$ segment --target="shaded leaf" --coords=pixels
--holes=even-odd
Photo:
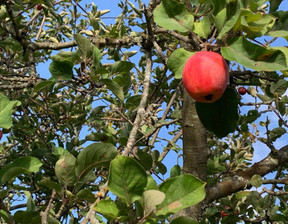
[[[274,141],[279,138],[286,133],[286,129],[282,127],[277,127],[270,131],[269,136],[272,142],[273,141]]]
[[[174,177],[178,176],[182,174],[182,170],[180,166],[178,165],[174,165],[170,170],[170,176],[171,178]]]
[[[93,203],[96,199],[94,195],[91,191],[92,190],[85,189],[81,189],[76,195],[77,199],[80,200],[89,201],[87,202]]]
[[[213,103],[206,103],[196,102],[196,107],[198,115],[202,123],[206,129],[214,133],[218,137],[223,137],[232,132],[234,132],[237,126],[238,116],[239,118],[238,111],[238,107],[239,99],[237,94],[235,90],[231,88],[227,88],[224,93],[222,97],[217,101]]]
[[[115,81],[108,79],[101,79],[101,83],[102,82],[106,85],[108,89],[112,91],[116,97],[122,101],[124,101],[124,93],[122,89]]]
[[[198,221],[192,218],[188,217],[179,217],[175,219],[172,219],[174,220],[170,223],[173,224],[198,224]]]
[[[100,166],[109,167],[110,161],[115,158],[116,155],[118,154],[116,148],[115,150],[115,146],[110,143],[93,143],[81,151],[77,157],[76,162],[75,174],[78,176],[82,175],[82,177],[88,174],[88,172],[97,167],[102,167]]]
[[[269,13],[274,12],[277,10],[282,1],[283,0],[270,0],[269,3],[270,1],[270,6]]]
[[[56,82],[48,80],[46,81],[44,81],[37,84],[34,88],[34,92],[38,92],[47,87],[50,86],[54,85]]]
[[[84,59],[88,58],[92,56],[92,44],[89,39],[85,37],[80,34],[74,34],[74,38],[79,48],[80,55],[81,55],[83,59]]]
[[[102,54],[100,50],[99,50],[94,44],[92,48],[93,52],[93,66],[98,67],[100,65],[102,57]]]
[[[273,14],[277,19],[275,22],[274,26],[270,30],[268,33],[268,35],[275,37],[283,37],[287,39],[288,39],[288,28],[287,30],[288,22],[288,12],[286,11],[278,11],[273,13]],[[278,1],[274,1],[272,2],[276,2]]]
[[[54,78],[57,80],[72,80],[73,72],[73,63],[68,61],[54,61],[50,64],[49,69],[49,70],[53,78]]]
[[[60,184],[55,182],[49,179],[51,178],[48,177],[43,179],[38,183],[41,185],[52,190],[54,189],[57,191],[55,192],[61,193],[62,188]]]
[[[270,91],[272,93],[278,93],[278,95],[283,95],[286,91],[288,86],[288,82],[284,79],[281,79],[276,82],[272,82],[271,84]]]

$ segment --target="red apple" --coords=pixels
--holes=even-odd
[[[241,95],[245,95],[247,93],[247,89],[243,87],[239,87],[238,89],[238,93]]]
[[[0,132],[0,141],[2,139],[3,133],[1,129]]]
[[[227,86],[229,79],[229,69],[227,64],[223,57],[219,54],[214,52],[202,51],[195,54],[188,59],[184,66],[183,73],[182,77],[184,86],[187,91],[192,98],[199,102],[211,103],[216,101],[221,98]]]
[[[37,10],[41,11],[43,7],[42,8],[42,4],[38,4],[37,6]]]
[[[223,210],[221,212],[221,216],[222,218],[228,216],[229,214]]]

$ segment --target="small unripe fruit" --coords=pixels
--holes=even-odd
[[[245,95],[247,93],[247,89],[243,87],[239,87],[238,89],[238,93],[241,95]]]
[[[37,6],[37,10],[41,11],[43,9],[42,4],[38,4]]]
[[[200,102],[211,103],[216,101],[220,99],[224,92],[226,88],[229,81],[229,69],[227,64],[223,57],[219,54],[214,52],[202,51],[195,54],[188,59],[184,66],[182,80],[183,78],[183,84],[185,88],[189,94],[195,101]]]

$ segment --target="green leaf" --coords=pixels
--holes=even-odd
[[[52,190],[54,189],[57,191],[55,192],[61,193],[62,189],[60,184],[55,182],[51,180],[50,181],[50,177],[48,177],[43,179],[38,183],[41,185]]]
[[[282,2],[282,0],[270,0],[269,3],[270,1],[270,6],[269,13],[275,12],[278,8],[279,6]]]
[[[278,19],[275,22],[274,26],[272,28],[268,33],[268,35],[275,37],[282,37],[286,38],[287,41],[288,37],[288,31],[287,27],[288,23],[288,12],[286,11],[278,11],[273,13],[273,15]]]
[[[242,1],[229,1],[229,2],[226,7],[226,18],[222,28],[220,30],[218,26],[219,32],[217,39],[221,39],[223,36],[225,34],[234,27],[240,15],[241,9],[243,6]],[[220,13],[219,15],[222,17],[223,15]]]
[[[93,46],[89,39],[85,37],[78,33],[74,35],[74,38],[79,48],[80,56],[84,59],[91,57],[93,53],[92,52],[92,46]]]
[[[54,61],[50,64],[49,69],[49,70],[53,78],[54,78],[57,80],[72,80],[73,72],[73,63],[72,63],[68,61]]]
[[[225,24],[227,11],[226,2],[225,0],[211,0],[211,2],[213,5],[213,12],[212,12],[215,22],[216,28],[219,30],[221,30]]]
[[[273,27],[274,24],[276,19],[274,16],[267,14],[263,14],[259,12],[257,13],[251,11],[246,9],[242,9],[244,10],[241,10],[241,17],[239,21],[238,20],[237,30],[242,30],[247,33],[248,37],[255,38],[255,37],[264,35],[269,30]]]
[[[165,193],[165,199],[161,204],[157,206],[157,215],[166,215],[175,213],[185,208],[189,207],[198,203],[205,198],[205,183],[204,183],[198,179],[191,175],[183,174],[185,175],[178,176],[167,180],[160,185],[159,190]]]
[[[85,189],[81,189],[76,195],[76,196],[78,200],[87,201],[91,203],[93,203],[96,199],[94,195],[91,191],[92,190]]]
[[[288,82],[284,79],[281,79],[276,82],[272,82],[271,84],[270,91],[272,93],[276,93],[281,96],[282,95],[286,92],[288,86]]]
[[[182,174],[182,170],[180,166],[178,165],[174,165],[170,170],[170,176],[171,178],[174,177],[178,176]]]
[[[234,132],[237,126],[238,116],[239,118],[238,111],[238,107],[239,99],[237,94],[235,90],[231,88],[227,88],[224,93],[222,97],[217,101],[213,103],[206,103],[196,102],[196,107],[198,115],[202,123],[206,129],[214,133],[218,137],[223,137],[232,132]]]
[[[47,87],[53,85],[55,85],[56,82],[48,80],[46,81],[44,81],[37,84],[34,88],[34,92],[38,92]]]
[[[102,57],[101,51],[100,51],[94,44],[92,48],[93,52],[93,66],[98,67],[100,65]]]
[[[69,154],[71,153],[67,150],[61,147],[53,147],[52,152],[52,154],[56,156],[58,158],[65,156],[65,154]]]
[[[179,217],[175,219],[172,219],[174,220],[170,223],[173,224],[198,224],[200,223],[196,220],[192,218],[188,217]]]
[[[55,173],[60,183],[61,183],[65,186],[74,186],[75,183],[77,179],[77,177],[75,174],[75,166],[76,158],[71,154],[66,154],[56,162],[55,169]]]
[[[27,211],[30,212],[34,212],[36,208],[36,206],[32,196],[30,192],[28,191],[24,191],[25,194],[27,199]]]
[[[210,176],[211,175],[219,173],[226,171],[226,170],[225,166],[221,165],[219,161],[219,157],[215,157],[213,158],[209,158],[207,162],[207,172]]]
[[[127,99],[125,104],[125,108],[128,110],[133,110],[137,108],[141,100],[141,95],[135,95],[133,96],[132,96],[128,98]]]
[[[116,155],[118,154],[116,148],[115,150],[115,146],[110,143],[93,143],[81,151],[77,157],[76,162],[75,172],[78,177],[81,175],[83,177],[88,174],[88,176],[92,174],[88,172],[97,167],[105,166],[103,167],[109,167],[110,161],[115,158]],[[96,175],[91,175],[94,177]]]
[[[190,52],[182,48],[177,48],[169,57],[167,63],[168,68],[175,74],[175,78],[178,79],[182,78],[182,73],[184,66],[186,62],[191,56],[195,54],[195,52]]]
[[[234,61],[243,65],[244,66],[257,71],[269,71],[286,70],[287,66],[285,54],[279,50],[273,50],[272,47],[270,51],[268,49],[252,43],[246,39],[243,36],[235,38],[228,42],[228,46],[221,48],[221,53],[224,58],[231,61]]]
[[[9,223],[9,218],[10,214],[7,212],[3,210],[0,210],[0,218],[4,220],[5,223]]]
[[[73,64],[74,64],[75,60],[76,53],[75,52],[67,51],[61,51],[61,52],[55,55],[51,56],[51,57],[53,61],[57,61],[64,62],[64,61],[69,62]]]
[[[41,161],[38,159],[34,157],[30,157],[28,156],[26,157],[22,157],[13,161],[13,163],[7,165],[1,168],[0,173],[0,185],[4,184],[8,181],[10,181],[14,178],[21,174],[25,174],[33,172],[37,172],[42,165]]]
[[[120,212],[120,210],[118,208],[116,203],[110,199],[106,199],[108,200],[102,200],[98,202],[94,208],[95,211],[101,214],[106,218],[109,220],[112,219],[112,220],[117,218],[119,216]]]
[[[21,105],[20,101],[10,101],[9,98],[4,95],[0,93],[0,128],[2,128],[9,129],[12,125],[12,113],[15,106],[17,106]]]
[[[107,87],[107,88],[113,92],[117,98],[118,98],[122,101],[124,101],[124,93],[122,89],[115,81],[108,79],[101,79],[101,83],[102,81]]]
[[[208,37],[210,33],[210,21],[209,17],[203,17],[203,19],[202,19],[198,22],[196,22],[194,23],[193,32],[197,34],[201,37],[205,38],[209,38]]]
[[[25,223],[33,224],[37,224],[41,223],[41,221],[40,212],[38,211],[30,212],[32,211],[17,211],[14,215],[14,219],[17,224],[27,224]],[[51,223],[52,224],[54,224],[55,223]]]
[[[256,174],[254,175],[253,175],[250,181],[250,182],[253,186],[257,188],[261,186],[263,183],[262,177],[260,175]]]
[[[115,62],[112,66],[112,71],[111,69],[112,74],[115,74],[128,73],[134,68],[135,64],[130,62],[124,61],[119,61]]]
[[[148,175],[147,178],[148,182],[147,180],[147,186],[146,184],[145,190],[147,190],[158,189],[158,188],[157,184],[155,180],[152,176]]]
[[[142,151],[139,150],[137,153],[137,158],[140,160],[138,161],[146,170],[150,170],[152,168],[153,162],[151,155],[146,152]]]
[[[272,142],[273,141],[274,141],[279,138],[286,133],[286,129],[282,127],[277,127],[270,131],[269,136]]]
[[[132,158],[123,156],[119,156],[113,160],[110,165],[110,171],[108,179],[108,189],[113,193],[126,202],[127,205],[131,205],[135,201],[141,198],[141,194],[142,195],[147,183],[147,175],[145,171],[141,165]]]
[[[157,6],[154,11],[154,19],[155,21],[158,25],[170,30],[176,30],[182,32],[192,31],[193,27],[194,19],[193,15],[188,12],[183,4],[176,0],[163,0],[162,3]]]
[[[146,217],[150,215],[150,214],[155,212],[156,210],[156,206],[162,203],[165,198],[165,194],[163,192],[156,190],[148,190],[143,193],[143,198],[144,212],[144,216]]]

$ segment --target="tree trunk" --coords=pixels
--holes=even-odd
[[[195,105],[195,101],[188,95],[187,91],[183,88],[183,107],[182,111],[183,131],[183,173],[191,174],[197,177],[202,181],[206,181],[207,175],[207,160],[210,154],[210,151],[207,146],[207,137],[206,130],[203,126],[197,114]],[[197,219],[201,211],[201,203],[183,210],[177,213],[174,218],[181,216],[188,216]]]

